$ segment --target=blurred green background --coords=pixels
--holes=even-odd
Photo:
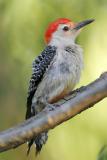
[[[0,130],[3,130],[12,126],[24,120],[26,108],[26,100],[28,84],[30,78],[31,72],[31,65],[34,58],[36,56],[42,51],[45,46],[43,36],[48,23],[58,18],[63,17],[69,18],[77,22],[83,20],[90,18],[95,18],[96,20],[94,23],[86,27],[82,32],[76,41],[83,46],[84,52],[85,67],[79,84],[77,87],[87,84],[92,81],[96,78],[103,72],[107,70],[107,0],[52,0],[0,0]],[[107,98],[94,107],[84,112],[72,119],[54,129],[50,131],[49,136],[48,142],[44,147],[41,153],[37,158],[39,160],[59,160],[57,159],[66,160],[93,160],[97,159],[97,155],[104,144],[107,144]],[[25,144],[16,149],[8,151],[0,154],[0,160],[27,160],[34,160],[35,156],[34,147],[31,152],[28,158],[26,155],[27,145]]]

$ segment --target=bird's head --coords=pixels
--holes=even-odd
[[[79,33],[81,29],[82,28],[87,25],[94,21],[94,19],[91,19],[83,21],[78,23],[74,23],[74,22],[66,18],[62,18],[58,19],[55,21],[49,24],[49,25],[45,33],[45,42],[48,44],[52,39],[57,38],[71,39],[71,40],[75,41],[75,39]]]

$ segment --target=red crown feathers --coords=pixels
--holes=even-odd
[[[56,31],[58,26],[60,25],[58,24],[66,24],[72,21],[70,20],[66,18],[61,18],[59,19],[58,19],[55,21],[49,24],[49,25],[45,33],[45,42],[48,43],[49,43],[52,36],[52,33]],[[74,22],[72,22],[72,23],[73,23]]]

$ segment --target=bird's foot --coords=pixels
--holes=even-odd
[[[78,88],[73,92],[77,92],[78,93],[85,90],[87,88],[84,86],[80,86],[82,87]]]
[[[54,111],[56,108],[57,107],[59,106],[57,105],[47,103],[46,106],[45,110],[48,111]]]
[[[66,100],[68,100],[77,96],[77,94],[78,94],[85,89],[87,88],[83,86],[79,88],[78,88],[75,90],[70,92],[69,95],[68,95],[65,97],[63,98]]]

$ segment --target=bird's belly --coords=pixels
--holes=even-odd
[[[42,80],[38,86],[34,96],[33,101],[39,99],[40,99],[43,101],[47,101],[51,103],[55,102],[62,98],[71,92],[75,86],[79,81],[82,68],[82,60],[81,55],[80,55],[77,53],[70,53],[63,51],[59,51],[54,58],[54,59],[48,68]]]
[[[71,92],[75,86],[79,78],[78,79],[78,75],[81,75],[79,74],[77,74],[77,71],[76,65],[73,70],[70,65],[66,63],[59,63],[61,64],[57,66],[57,65],[50,68],[50,69],[44,77],[42,81],[39,85],[35,94],[33,101],[39,99],[41,99],[43,102],[44,100],[50,102],[48,103],[52,103],[56,102],[60,99],[69,94],[69,92]],[[78,72],[79,73],[79,70]]]
[[[62,86],[62,88],[58,87],[60,88],[57,88],[56,92],[51,93],[49,97],[48,98],[48,102],[50,103],[54,103],[63,98],[71,92],[69,91],[72,91],[74,87],[72,85],[68,85],[68,84],[64,86],[60,85]]]

